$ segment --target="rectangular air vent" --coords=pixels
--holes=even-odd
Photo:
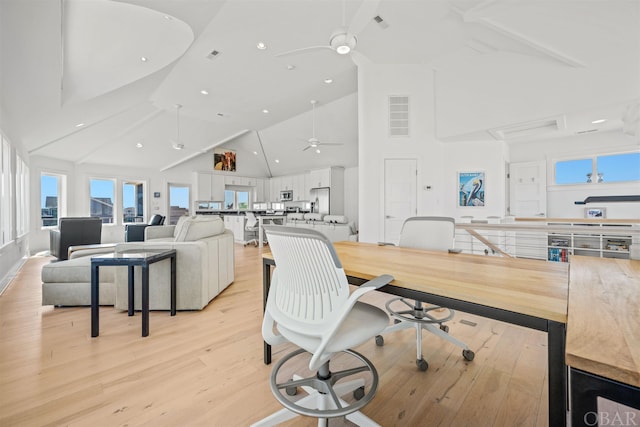
[[[389,28],[387,27],[389,26],[387,23],[381,16],[378,15],[373,18],[373,20],[383,29]]]
[[[409,136],[409,96],[389,96],[389,136]]]
[[[498,140],[511,140],[519,138],[536,137],[551,133],[565,128],[565,122],[563,118],[559,118],[544,119],[497,128],[489,130],[489,131],[494,138]]]
[[[218,56],[222,53],[216,50],[212,50],[207,56],[207,59],[212,60],[218,57]]]

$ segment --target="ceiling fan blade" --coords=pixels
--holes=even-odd
[[[305,151],[311,148],[313,148],[309,145],[303,149],[301,150],[304,151]]]
[[[360,51],[356,50],[352,50],[350,54],[352,60],[356,66],[360,66],[369,65],[373,63],[373,62],[370,58],[365,55]]]
[[[342,143],[329,143],[323,142],[318,145],[325,146],[332,146],[345,145]]]
[[[380,0],[363,0],[362,4],[353,17],[347,29],[348,34],[356,35],[360,33],[373,19],[376,16]]]
[[[333,50],[330,46],[324,45],[322,46],[313,46],[302,48],[292,50],[280,53],[275,55],[276,57],[280,57],[297,54],[300,53],[307,51],[325,49]]]

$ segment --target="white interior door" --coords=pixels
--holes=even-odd
[[[521,217],[546,217],[546,211],[547,198],[546,189],[546,161],[538,162],[510,163],[510,180],[509,185],[510,193],[509,197],[510,203],[510,215]]]
[[[385,159],[384,168],[384,241],[397,244],[399,240],[400,233],[403,222],[409,217],[417,215],[417,163],[416,159]]]

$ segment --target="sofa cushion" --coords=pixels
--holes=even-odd
[[[175,242],[186,241],[195,241],[221,234],[225,229],[224,223],[219,216],[196,216],[183,221],[181,228],[175,238]]]
[[[173,231],[174,231],[173,236],[174,240],[178,238],[183,232],[184,225],[186,221],[193,217],[186,216],[182,216],[180,217],[179,217]]]
[[[42,282],[47,283],[90,283],[91,279],[91,256],[86,256],[47,264],[43,266],[41,273]],[[113,267],[100,267],[100,282],[113,282],[114,278]]]

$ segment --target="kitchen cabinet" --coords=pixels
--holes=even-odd
[[[236,176],[232,176],[226,175],[224,178],[225,185],[238,185],[245,186],[249,185],[249,178],[245,177]]]
[[[274,177],[270,179],[270,201],[275,202],[279,202],[280,200],[280,191],[282,190],[281,185],[281,177]]]
[[[195,175],[195,182],[196,186],[195,191],[195,200],[200,201],[224,201],[224,196],[225,184],[224,177],[220,175],[208,173],[196,172]]]
[[[254,202],[264,202],[269,200],[269,190],[265,191],[265,180],[268,184],[268,180],[260,178],[251,178],[254,182]]]
[[[231,231],[234,235],[234,239],[236,242],[245,243],[245,227],[246,217],[243,215],[224,215],[224,220],[225,228]]]
[[[308,174],[293,175],[293,196],[295,201],[309,201],[309,188],[308,184],[309,180],[308,178]]]
[[[309,175],[310,181],[309,187],[314,188],[331,187],[331,182],[332,168],[325,168],[327,169],[314,170],[310,171]]]

